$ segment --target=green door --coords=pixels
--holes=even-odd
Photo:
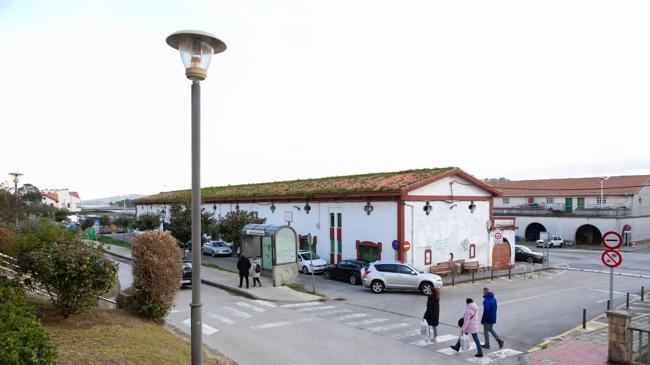
[[[585,198],[583,197],[579,197],[578,199],[577,197],[578,203],[578,209],[584,209],[585,207]]]
[[[361,248],[360,246],[360,253],[361,259],[369,262],[373,262],[378,260],[379,258],[379,251],[377,247],[362,246]]]
[[[565,212],[569,213],[573,212],[573,198],[565,198]]]
[[[265,270],[271,270],[272,268],[272,238],[270,237],[263,237],[262,240],[262,268]]]

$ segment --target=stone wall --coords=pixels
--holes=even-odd
[[[297,262],[288,264],[273,266],[272,270],[273,286],[279,286],[289,284],[294,284],[299,283],[298,270]]]
[[[627,343],[632,339],[628,339],[629,335],[628,327],[629,327],[631,320],[631,316],[629,312],[624,310],[611,310],[606,312],[609,324],[608,363],[619,364],[631,364],[631,355]]]

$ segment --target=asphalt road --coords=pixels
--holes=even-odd
[[[573,268],[604,271],[610,270],[604,266],[601,261],[602,251],[579,250],[560,248],[549,249],[550,265],[568,265]],[[621,273],[642,275],[650,277],[650,250],[646,250],[634,252],[625,252],[621,253],[623,260],[621,264],[615,271]],[[540,252],[543,249],[535,249]]]

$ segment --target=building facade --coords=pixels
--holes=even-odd
[[[508,181],[491,183],[504,194],[494,198],[494,216],[516,216],[518,228],[515,233],[523,240],[534,241],[540,238],[540,234],[559,235],[565,240],[579,244],[600,244],[603,234],[608,231],[614,231],[621,234],[626,244],[650,239],[650,175],[639,175],[635,176],[615,176],[604,178],[596,177],[584,178]]]
[[[300,248],[307,249],[305,237],[312,234],[316,253],[333,264],[345,259],[355,259],[397,261],[407,263],[419,269],[448,260],[478,261],[481,266],[488,267],[492,264],[492,230],[495,226],[491,212],[492,199],[499,191],[457,168],[443,168],[325,178],[222,187],[204,188],[202,208],[218,218],[238,209],[255,212],[260,217],[266,218],[266,224],[287,224],[294,228],[300,236]],[[136,214],[162,214],[167,222],[172,203],[188,204],[189,191],[159,193],[136,201]],[[509,256],[502,259],[510,265],[515,247],[508,245]]]
[[[42,203],[46,205],[53,206],[59,209],[66,209],[72,212],[81,212],[81,200],[79,194],[76,192],[70,191],[67,189],[49,189],[41,192],[42,198]]]

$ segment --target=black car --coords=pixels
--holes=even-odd
[[[523,246],[515,245],[515,261],[522,261],[530,263],[543,263],[544,259],[544,255],[542,253],[534,251],[527,247]]]
[[[361,260],[341,260],[338,264],[329,266],[322,275],[326,279],[330,279],[346,281],[353,285],[361,284],[361,270],[368,267],[368,262]]]
[[[191,285],[192,283],[192,262],[189,260],[183,260],[183,271],[181,279],[181,288],[185,285]]]

